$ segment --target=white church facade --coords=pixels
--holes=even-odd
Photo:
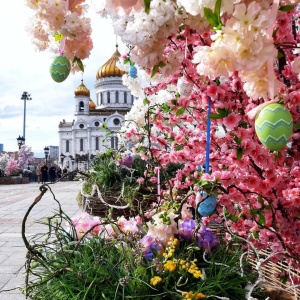
[[[85,169],[88,165],[91,158],[101,152],[105,151],[109,148],[118,149],[118,137],[114,135],[106,137],[108,131],[116,132],[120,130],[125,115],[131,108],[133,104],[134,98],[127,87],[122,84],[122,77],[125,72],[119,69],[116,64],[120,56],[120,54],[117,48],[111,58],[97,71],[95,87],[96,98],[95,103],[90,97],[90,90],[82,82],[74,92],[75,96],[75,118],[71,123],[64,120],[59,123],[59,144],[61,165],[67,166],[69,171],[76,169]],[[106,124],[107,130],[103,129],[102,124]]]

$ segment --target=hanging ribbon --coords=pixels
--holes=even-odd
[[[269,83],[269,97],[271,100],[261,104],[253,109],[247,113],[248,118],[250,119],[254,119],[259,111],[265,106],[278,101],[274,99],[274,80],[270,80],[272,77],[275,78],[274,71],[274,64],[273,60],[268,60],[267,64],[267,68]],[[267,30],[266,34],[268,39],[273,40],[273,35],[272,37],[273,31],[273,26],[276,20],[277,13],[279,5],[279,0],[275,0],[272,6],[271,10],[270,21],[271,25]]]
[[[60,47],[58,51],[60,55],[63,55],[64,53],[65,47],[66,37],[63,37],[62,41],[61,39]],[[66,14],[69,9],[69,0],[66,0],[65,11]]]
[[[209,171],[210,152],[210,137],[211,119],[210,120],[209,116],[211,113],[211,99],[208,95],[208,111],[207,126],[206,143],[206,153],[205,168],[205,172],[208,173]]]
[[[158,196],[157,198],[159,203],[160,201],[160,195],[161,191],[160,187],[161,189],[160,184],[160,167],[158,167],[157,172],[157,191]]]

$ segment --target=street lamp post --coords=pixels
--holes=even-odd
[[[61,161],[61,165],[63,169],[63,163],[65,156],[62,152],[60,156]]]
[[[17,137],[17,142],[20,150],[21,146],[25,144],[25,139],[19,135],[18,139]]]
[[[46,160],[46,166],[47,164],[47,160],[49,153],[49,147],[45,147],[44,150],[44,152]]]
[[[28,92],[24,91],[21,97],[22,98],[20,99],[24,101],[24,111],[23,126],[23,134],[24,144],[25,142],[25,134],[26,118],[26,101],[31,100],[32,100],[31,96]]]

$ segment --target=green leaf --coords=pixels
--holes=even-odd
[[[146,105],[148,105],[148,99],[146,98],[143,99],[143,103],[144,107]]]
[[[286,5],[284,6],[280,6],[279,9],[281,11],[288,12],[294,9],[296,7],[292,5]]]
[[[185,111],[186,109],[183,107],[182,107],[178,109],[176,113],[176,116],[178,116],[182,115]]]
[[[213,119],[221,119],[224,117],[222,116],[221,115],[216,113],[211,113],[213,114],[209,114],[208,117],[208,118]]]
[[[259,238],[259,234],[258,231],[253,231],[252,233],[255,239],[258,239]]]
[[[218,16],[213,13],[211,9],[205,7],[204,10],[204,15],[207,20],[211,26],[216,27],[218,27],[219,23]]]
[[[158,72],[159,68],[161,68],[165,66],[166,64],[162,61],[161,60],[158,64],[154,65],[154,66],[151,73],[151,78]]]
[[[73,62],[73,64],[77,64],[77,65],[80,69],[83,73],[84,71],[84,66],[81,60],[82,59],[80,59],[76,57],[74,57]]]
[[[237,150],[237,160],[241,160],[241,159],[243,156],[243,149],[240,147],[238,147]]]
[[[280,59],[278,58],[283,58],[284,57],[284,53],[283,53],[280,51],[278,51],[277,58]]]
[[[108,129],[108,127],[106,123],[103,123],[102,126],[104,129]]]
[[[218,17],[219,25],[221,22],[220,16],[221,4],[221,0],[217,0],[215,6],[214,10],[214,14]]]
[[[261,226],[265,226],[266,222],[265,218],[261,212],[258,214],[258,224]]]
[[[167,104],[165,103],[160,106],[164,113],[166,113],[170,111],[170,106]]]
[[[150,11],[150,6],[151,0],[144,0],[145,7],[145,11],[148,15]]]
[[[294,129],[298,130],[299,128],[300,130],[300,122],[296,123],[294,123]]]
[[[183,145],[176,145],[175,148],[176,151],[179,151],[183,149]]]
[[[261,195],[258,196],[258,201],[262,206],[263,208],[264,204],[264,201]]]
[[[220,116],[221,115],[222,117],[226,117],[230,114],[230,110],[227,108],[223,109],[219,108],[217,110]]]

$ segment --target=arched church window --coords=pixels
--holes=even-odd
[[[95,140],[95,150],[99,150],[99,137],[96,137]]]
[[[79,111],[84,111],[84,102],[82,101],[80,101],[79,106]]]
[[[114,136],[112,136],[111,139],[111,148],[117,150],[118,148],[118,137]]]
[[[100,105],[104,104],[103,103],[103,93],[100,93]]]
[[[116,91],[116,103],[119,103],[119,93],[120,92]]]
[[[69,152],[70,148],[69,150],[69,140],[66,140],[66,152]]]
[[[81,129],[85,128],[84,127],[84,124],[80,124],[79,127]]]
[[[127,104],[127,94],[128,93],[124,92],[124,103]]]
[[[95,127],[99,127],[100,123],[97,121],[94,123]]]
[[[110,92],[108,90],[107,95],[107,103],[110,104]]]
[[[83,140],[81,137],[80,142],[80,151],[84,151],[83,148]]]

